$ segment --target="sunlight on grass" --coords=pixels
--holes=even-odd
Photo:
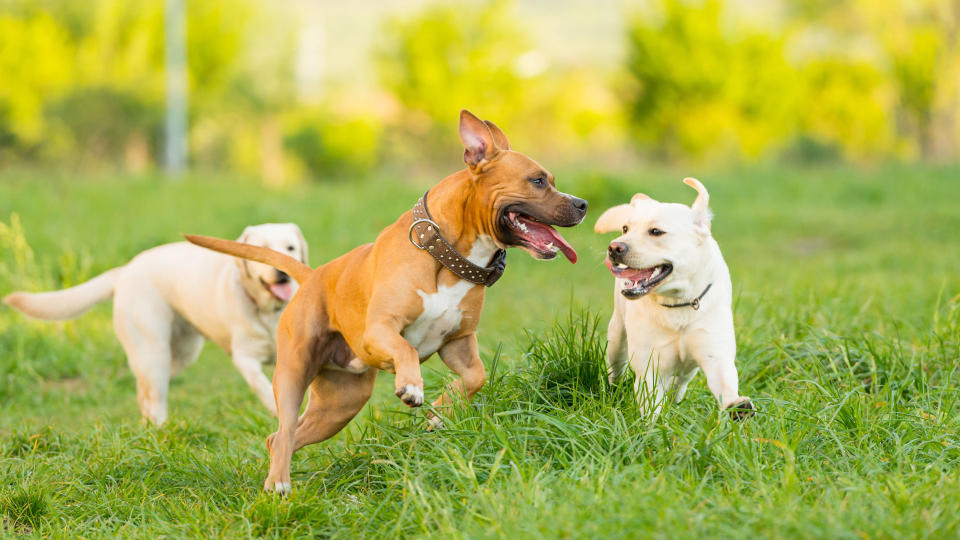
[[[955,233],[960,227],[954,204],[960,194],[954,169],[904,168],[868,173],[837,169],[802,171],[745,170],[701,175],[715,202],[714,232],[733,271],[741,388],[760,408],[754,419],[736,423],[720,411],[700,376],[680,404],[668,403],[656,421],[640,414],[629,375],[614,388],[605,383],[605,327],[611,308],[612,280],[600,262],[607,238],[591,234],[591,220],[565,235],[581,253],[580,264],[534,262],[521,252],[511,253],[506,275],[488,294],[479,342],[490,380],[473,402],[444,410],[446,429],[427,432],[424,411],[409,411],[390,393],[391,375],[381,375],[374,398],[349,428],[332,440],[304,449],[293,457],[294,492],[284,500],[261,492],[267,465],[264,437],[276,427],[223,353],[211,345],[171,386],[171,420],[159,430],[139,423],[133,380],[110,326],[110,307],[104,304],[76,321],[52,324],[29,321],[4,307],[0,312],[0,527],[7,535],[33,531],[41,536],[252,536],[635,537],[638,531],[661,531],[667,537],[900,537],[924,532],[946,538],[960,533],[960,405],[956,359],[960,358],[960,312]],[[233,237],[247,224],[265,221],[297,221],[306,233],[315,265],[367,240],[411,205],[431,179],[366,179],[278,193],[234,178],[195,179],[173,185],[153,179],[94,178],[70,184],[26,175],[0,181],[0,216],[18,215],[33,261],[0,250],[0,289],[61,287],[122,264],[142,249],[193,232]],[[562,189],[589,198],[593,215],[641,190],[660,200],[691,202],[678,174],[651,171],[633,175],[570,171],[557,177]],[[452,378],[441,362],[424,364],[428,395],[437,395]],[[917,217],[924,222],[923,232],[907,225]]]

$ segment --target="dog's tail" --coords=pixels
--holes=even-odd
[[[292,257],[268,248],[217,238],[186,234],[185,238],[190,242],[196,245],[226,254],[251,260],[272,266],[288,274],[301,285],[306,281],[313,270],[310,266]]]
[[[74,318],[83,313],[97,303],[112,297],[118,274],[122,267],[118,267],[110,270],[84,283],[62,290],[39,293],[15,292],[5,297],[3,302],[34,318],[49,320],[62,320]]]

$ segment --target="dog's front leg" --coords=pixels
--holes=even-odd
[[[232,356],[233,364],[266,408],[275,416],[277,415],[276,403],[273,391],[273,385],[263,372],[261,359],[254,351],[250,351],[240,343],[235,343],[232,347]]]
[[[418,351],[404,339],[396,325],[389,322],[377,322],[368,325],[364,335],[364,344],[370,360],[383,366],[393,365],[395,372],[395,394],[406,404],[411,407],[418,407],[422,405],[424,400],[423,380],[421,375]]]
[[[608,383],[613,386],[616,383],[625,371],[628,360],[628,351],[625,324],[622,311],[619,306],[620,301],[619,298],[615,298],[614,305],[614,310],[608,326],[607,339],[608,340],[606,352]]]
[[[748,397],[739,395],[738,380],[738,373],[735,365],[736,347],[731,324],[729,331],[721,335],[701,334],[698,338],[690,341],[690,349],[707,380],[708,387],[717,400],[722,409],[733,409],[738,418],[749,416],[755,408]]]
[[[436,407],[450,406],[458,396],[470,400],[474,394],[482,388],[486,381],[485,368],[479,355],[476,334],[471,334],[447,343],[440,348],[438,352],[444,363],[453,371],[461,377],[450,385],[433,404]],[[442,421],[435,414],[429,413],[429,423],[432,428],[441,427]]]

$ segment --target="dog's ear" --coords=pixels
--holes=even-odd
[[[631,204],[632,204],[639,201],[646,200],[652,200],[651,197],[645,194],[641,193],[636,193],[631,199]]]
[[[300,228],[294,223],[289,223],[294,229],[298,238],[299,242],[301,258],[301,262],[305,264],[309,265],[308,246],[304,236]]]
[[[247,243],[252,233],[252,226],[246,226],[239,238],[237,240],[238,243]]]
[[[630,204],[623,204],[611,208],[605,211],[598,219],[594,227],[595,233],[604,233],[616,231],[620,231],[628,219],[633,209]]]
[[[503,131],[497,126],[489,120],[484,120],[492,135],[495,144],[499,150],[510,150],[510,145],[509,140]]]
[[[247,226],[237,240],[237,242],[247,244],[252,234],[252,226]],[[239,257],[234,257],[235,264],[239,267],[245,272],[247,271],[245,264],[246,259]]]
[[[695,225],[709,234],[712,216],[709,207],[709,195],[703,184],[696,179],[691,177],[686,177],[683,182],[697,190],[698,195],[691,207],[694,212],[695,218]]]
[[[490,129],[483,121],[465,109],[460,112],[459,134],[465,149],[464,154],[464,161],[471,169],[475,169],[485,161],[491,160],[497,153],[497,147]]]

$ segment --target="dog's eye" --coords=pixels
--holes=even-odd
[[[288,245],[287,247],[287,251],[292,252],[296,249],[295,248],[293,245]]]
[[[534,177],[528,178],[528,182],[529,181],[535,185],[539,186],[543,186],[545,184],[546,180],[545,178],[541,176],[536,176],[538,177]]]
[[[629,229],[630,228],[626,225],[625,224],[622,228],[623,233],[627,233]]]
[[[651,236],[660,236],[664,234],[666,232],[655,227],[650,229],[648,231]]]

